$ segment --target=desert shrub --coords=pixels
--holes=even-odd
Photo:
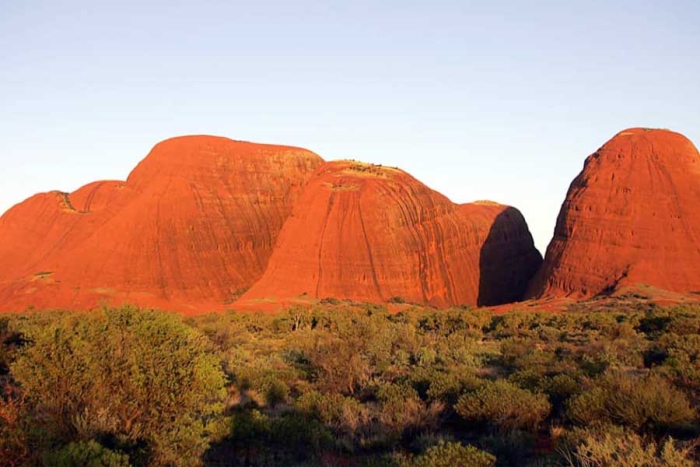
[[[380,403],[378,414],[378,420],[390,439],[398,440],[407,435],[412,436],[424,430],[436,427],[439,421],[439,417],[444,408],[444,404],[437,402],[427,404],[420,399],[416,390],[408,385],[386,384],[378,389],[377,398]]]
[[[519,466],[524,464],[525,460],[531,458],[536,446],[536,435],[531,432],[516,429],[505,432],[501,432],[482,437],[479,444],[485,449],[492,453],[497,457],[499,465]]]
[[[446,372],[433,372],[426,375],[428,378],[426,395],[429,401],[435,400],[444,402],[450,405],[454,405],[460,396],[465,392],[474,390],[484,384],[483,380],[477,377],[474,370],[470,368],[459,367]]]
[[[294,461],[309,459],[318,456],[324,447],[332,446],[334,438],[330,432],[319,421],[297,412],[287,412],[280,417],[272,420],[270,427],[269,441],[268,445],[281,450],[286,458]]]
[[[552,377],[545,377],[540,383],[541,388],[549,397],[551,403],[555,411],[563,410],[565,402],[580,392],[580,381],[572,375],[564,374],[560,374]]]
[[[695,396],[696,404],[700,402],[700,334],[682,336],[670,335],[663,336],[657,343],[657,352],[662,353],[663,359],[660,370],[669,375],[677,385],[686,389]]]
[[[111,450],[92,440],[71,443],[61,449],[46,456],[43,464],[49,467],[130,467],[129,457],[125,454],[120,452]]]
[[[443,311],[436,311],[424,313],[418,318],[417,325],[418,330],[422,333],[429,333],[441,336],[448,336],[455,333],[462,333],[471,338],[480,338],[483,334],[484,328],[488,326],[490,316],[482,312],[471,312],[467,313],[462,309],[451,309]]]
[[[613,373],[605,376],[598,381],[588,390],[570,400],[567,407],[567,416],[578,425],[586,425],[612,423],[630,428],[638,432],[666,433],[671,430],[681,428],[693,422],[695,414],[683,392],[675,388],[664,378],[654,374],[638,377],[622,373]]]
[[[270,378],[263,387],[263,395],[267,404],[272,407],[274,407],[279,404],[287,401],[290,391],[288,386],[281,380],[274,378]]]
[[[269,417],[256,409],[250,410],[239,410],[234,413],[231,419],[231,439],[233,444],[238,447],[252,448],[259,447],[269,435],[271,423]]]
[[[67,314],[46,322],[44,317],[23,321],[21,329],[31,343],[25,347],[11,367],[13,375],[31,400],[34,410],[47,421],[57,439],[65,442],[87,440],[101,434],[110,434],[131,443],[142,440],[149,444],[153,452],[152,465],[196,465],[207,446],[223,406],[225,380],[219,361],[206,352],[206,339],[173,315],[125,307],[105,309],[88,314]]]
[[[348,395],[352,394],[369,381],[371,374],[371,368],[367,358],[361,350],[364,346],[364,342],[344,340],[328,336],[314,342],[310,348],[303,350],[313,369],[315,381],[319,388],[327,392],[337,392]]]
[[[0,377],[9,373],[9,366],[15,355],[18,348],[26,342],[23,336],[12,328],[10,317],[0,317]]]
[[[460,397],[455,407],[455,411],[463,418],[470,421],[486,423],[502,430],[525,429],[534,430],[549,414],[551,407],[544,394],[535,394],[506,381],[500,380],[495,382],[489,382],[474,392],[466,394]]]
[[[11,467],[25,465],[31,454],[29,445],[30,429],[28,425],[29,419],[28,404],[25,395],[17,388],[8,383],[0,392],[0,465]]]
[[[635,433],[629,432],[606,432],[593,433],[587,436],[572,450],[565,453],[568,463],[572,467],[606,467],[610,466],[629,467],[692,467],[694,464],[690,456],[692,451],[688,448],[678,448],[672,437],[658,444],[653,441],[645,441]]]
[[[495,465],[496,457],[471,445],[465,446],[457,442],[448,442],[440,441],[438,444],[427,449],[425,453],[412,459],[403,461],[400,467],[491,467]]]
[[[639,331],[645,334],[653,336],[657,336],[665,332],[669,325],[673,320],[672,316],[655,314],[650,313],[640,320],[638,327]]]
[[[284,371],[276,370],[270,366],[269,360],[263,361],[255,361],[254,364],[247,365],[233,372],[236,387],[242,392],[253,391],[256,399],[263,398],[259,402],[274,408],[279,404],[287,402],[290,396],[290,388],[284,377],[290,378]]]
[[[360,402],[355,399],[337,394],[323,394],[313,391],[299,397],[296,402],[296,407],[300,410],[319,419],[325,425],[331,428],[338,433],[354,434],[363,425],[368,423],[370,418],[365,407]]]
[[[315,458],[319,455],[323,448],[333,445],[333,436],[319,421],[302,412],[290,411],[284,413],[278,417],[273,417],[263,413],[256,409],[236,411],[232,418],[232,428],[229,441],[237,450],[244,465],[269,465],[270,459],[285,460],[284,464]]]

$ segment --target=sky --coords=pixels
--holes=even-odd
[[[475,1],[311,1],[176,1],[60,1],[0,1],[0,213],[35,193],[52,190],[73,191],[92,180],[123,179],[159,140],[186,134],[213,134],[240,140],[293,145],[310,149],[328,160],[347,158],[399,167],[458,203],[487,199],[517,207],[525,216],[538,248],[544,253],[570,182],[582,168],[585,158],[618,132],[633,126],[671,128],[700,145],[700,4],[697,0]]]

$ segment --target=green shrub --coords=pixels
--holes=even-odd
[[[639,436],[631,432],[616,433],[606,432],[601,434],[592,434],[588,436],[570,452],[566,454],[570,467],[606,467],[610,466],[627,467],[692,467],[694,464],[690,457],[690,448],[679,449],[672,438],[668,438],[664,443],[657,444],[652,441],[646,442]]]
[[[318,456],[324,447],[333,446],[333,436],[319,421],[313,418],[306,413],[291,411],[285,413],[278,417],[272,417],[254,409],[252,410],[240,410],[235,413],[232,419],[232,428],[230,438],[231,444],[244,453],[246,466],[252,461],[265,466],[269,457],[278,458],[282,457],[289,462],[310,459]]]
[[[29,446],[28,405],[25,395],[16,387],[7,384],[4,388],[0,388],[0,465],[10,467],[25,465],[31,454]]]
[[[276,378],[272,378],[265,382],[263,389],[263,394],[265,401],[269,406],[274,407],[279,404],[286,402],[289,396],[289,387],[282,381]]]
[[[456,412],[463,418],[470,421],[486,423],[503,430],[524,429],[535,430],[538,426],[549,414],[551,407],[545,395],[541,394],[536,394],[520,388],[509,382],[501,380],[494,382],[489,382],[474,392],[466,394],[460,397],[455,407]]]
[[[389,440],[393,442],[398,441],[404,435],[414,435],[424,430],[437,427],[440,413],[444,410],[444,405],[438,401],[428,404],[422,401],[415,390],[411,386],[392,384],[387,384],[379,388],[377,395],[380,405],[378,413],[378,421],[381,425]]]
[[[474,390],[484,384],[484,381],[476,376],[473,369],[458,368],[449,372],[434,372],[429,374],[428,388],[426,394],[429,400],[437,400],[442,401],[451,405],[455,404],[461,394]]]
[[[456,442],[448,442],[440,441],[438,444],[430,448],[423,454],[403,464],[406,467],[491,467],[495,465],[496,457],[471,445],[465,446]]]
[[[545,378],[541,383],[542,388],[545,393],[549,395],[550,401],[554,407],[561,409],[564,403],[574,395],[580,392],[580,382],[575,378],[570,375],[564,374],[561,374]]]
[[[654,374],[638,377],[620,373],[613,373],[601,378],[592,388],[570,400],[567,407],[567,416],[578,425],[585,425],[612,423],[630,428],[638,432],[666,433],[672,430],[685,427],[695,420],[695,412],[691,407],[684,393],[674,387],[664,378]]]
[[[323,394],[314,391],[301,395],[295,404],[299,410],[317,418],[325,425],[332,428],[337,433],[348,434],[352,435],[364,425],[368,423],[370,418],[365,407],[355,399],[337,394]]]
[[[152,465],[196,465],[207,447],[223,408],[225,380],[220,361],[207,352],[207,340],[175,315],[124,307],[105,309],[97,312],[60,315],[47,322],[43,316],[31,317],[22,323],[22,331],[31,343],[24,348],[12,366],[12,373],[57,438],[66,442],[89,439],[102,434],[110,434],[130,442],[147,441],[153,453]]]
[[[95,441],[94,440],[71,443],[56,452],[48,455],[44,462],[45,467],[130,467],[129,459],[126,454],[111,450],[106,448]]]

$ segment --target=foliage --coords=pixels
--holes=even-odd
[[[679,448],[671,437],[658,444],[652,441],[646,442],[639,436],[631,432],[611,432],[607,431],[600,434],[592,434],[584,438],[581,443],[566,455],[571,467],[606,467],[610,466],[631,467],[692,467],[694,463],[691,458],[689,448]]]
[[[494,382],[489,382],[474,392],[463,395],[458,401],[455,407],[456,412],[466,420],[477,422],[484,422],[504,430],[523,429],[536,430],[539,424],[548,414],[551,408],[546,396],[539,394],[534,394],[529,391],[522,389],[506,381],[501,380]]]
[[[101,445],[94,440],[71,443],[55,452],[49,454],[45,460],[45,465],[53,467],[129,467],[130,465],[128,456],[122,453],[110,450]]]
[[[471,445],[465,446],[456,442],[446,442],[442,441],[430,448],[423,454],[409,461],[404,463],[404,467],[492,467],[496,461],[496,457]]]
[[[0,393],[0,465],[11,467],[23,465],[29,457],[29,428],[27,424],[28,410],[26,398],[24,394],[17,388],[8,383]]]
[[[129,443],[145,440],[153,451],[152,465],[194,465],[206,449],[214,424],[223,407],[225,377],[216,358],[206,352],[207,345],[200,334],[187,326],[177,316],[126,308],[106,309],[90,314],[63,314],[46,323],[45,316],[28,316],[19,323],[19,327],[30,343],[11,366],[13,376],[29,396],[38,414],[47,421],[55,439],[69,441],[88,440],[101,434],[108,433]]]
[[[461,307],[442,311],[403,303],[400,313],[390,313],[386,306],[331,299],[272,313],[221,313],[188,317],[124,307],[81,313],[60,311],[2,316],[0,324],[0,465],[121,465],[294,466],[353,465],[362,466],[489,465],[522,466],[602,465],[622,453],[647,465],[682,465],[699,460],[693,442],[700,434],[700,307],[691,305],[666,309],[630,297],[575,304],[566,314],[528,311],[501,314]]]
[[[567,411],[568,416],[577,424],[584,425],[611,423],[627,427],[641,433],[664,433],[690,425],[695,419],[695,413],[684,393],[671,385],[666,379],[654,374],[635,376],[619,372],[606,375],[593,383],[591,388],[570,401]]]

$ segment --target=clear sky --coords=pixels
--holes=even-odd
[[[157,141],[181,134],[216,134],[236,139],[303,146],[328,159],[349,158],[400,167],[457,202],[490,199],[515,206],[524,213],[539,249],[544,251],[569,184],[589,155],[621,129],[636,126],[671,128],[700,144],[700,4],[699,0],[445,1],[311,1],[176,1],[0,0],[0,213],[34,193],[54,189],[70,191],[98,179],[123,179]]]

